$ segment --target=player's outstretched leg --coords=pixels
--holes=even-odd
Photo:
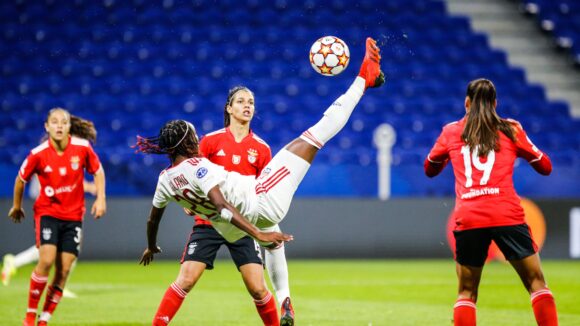
[[[367,88],[380,86],[385,82],[381,71],[379,49],[370,37],[367,41],[366,52],[359,74],[346,92],[333,102],[331,106],[325,111],[321,120],[279,151],[265,168],[257,180],[260,191],[267,194],[264,198],[263,206],[264,210],[259,218],[263,223],[262,229],[276,225],[284,218],[287,213],[296,189],[303,179],[319,149],[345,126],[356,106]]]
[[[302,134],[300,139],[313,146],[308,146],[299,140],[295,140],[286,147],[286,149],[311,163],[317,150],[338,133],[346,124],[356,106],[367,88],[372,88],[381,86],[385,83],[384,75],[380,68],[380,49],[376,46],[376,41],[369,37],[366,41],[366,52],[358,76],[345,94],[341,95],[325,112],[321,120]]]

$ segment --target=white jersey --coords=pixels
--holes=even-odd
[[[189,158],[178,165],[165,169],[160,174],[152,205],[158,208],[164,208],[170,201],[174,201],[183,207],[189,209],[204,219],[209,220],[217,231],[229,242],[233,242],[247,235],[232,224],[217,217],[219,213],[209,199],[208,194],[211,189],[218,186],[226,201],[235,207],[243,217],[263,231],[279,231],[278,223],[282,220],[287,213],[293,196],[297,188],[310,166],[306,161],[283,149],[268,163],[257,179],[253,176],[245,176],[235,172],[227,171],[221,166],[213,163],[205,158]]]
[[[245,236],[246,234],[228,222],[212,220],[219,214],[213,204],[209,201],[208,194],[213,187],[218,186],[227,202],[234,206],[245,218],[252,221],[256,218],[258,205],[256,191],[256,182],[254,176],[246,176],[233,172],[225,171],[223,167],[215,164],[205,158],[190,158],[175,166],[167,168],[160,173],[156,190],[152,204],[159,209],[165,207],[170,201],[174,201],[183,207],[189,209],[203,218],[211,221],[213,226],[228,240]]]

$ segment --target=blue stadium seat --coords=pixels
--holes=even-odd
[[[253,0],[244,1],[242,7],[234,0],[220,1],[218,5],[210,1],[148,3],[143,0],[127,1],[75,1],[70,8],[55,5],[53,1],[37,2],[25,6],[7,2],[0,3],[0,18],[3,24],[0,40],[4,51],[0,51],[1,125],[0,144],[15,151],[0,150],[0,155],[16,168],[42,135],[42,121],[49,108],[62,105],[75,114],[93,120],[99,131],[98,143],[94,146],[105,164],[111,192],[124,195],[148,195],[155,186],[154,181],[141,178],[144,173],[155,175],[167,164],[164,158],[135,155],[129,147],[136,134],[155,136],[162,123],[170,119],[183,118],[195,123],[200,135],[222,127],[224,100],[230,87],[241,84],[249,86],[256,94],[256,117],[252,126],[276,151],[310,126],[351,82],[363,54],[364,39],[369,33],[369,21],[373,21],[372,32],[381,46],[387,82],[385,87],[371,92],[362,100],[344,130],[319,153],[316,164],[374,167],[376,151],[372,143],[373,130],[381,123],[390,123],[398,133],[393,150],[395,166],[417,195],[450,195],[454,186],[436,182],[434,187],[425,188],[423,176],[410,174],[420,170],[424,157],[446,123],[460,119],[465,113],[463,99],[467,82],[474,78],[491,78],[498,87],[499,115],[520,120],[533,139],[554,158],[555,164],[580,167],[580,161],[571,149],[580,150],[580,124],[569,116],[567,103],[547,101],[543,86],[528,83],[523,69],[510,67],[503,52],[491,48],[486,35],[472,30],[467,17],[448,15],[443,1],[417,0],[388,0],[380,2],[381,11],[374,0],[359,1],[355,7],[345,0],[338,0],[327,3],[280,1],[265,3]],[[350,48],[352,62],[344,74],[331,78],[320,76],[309,66],[308,53],[311,44],[322,35],[336,35],[346,41]],[[539,7],[537,17],[552,21],[554,36],[568,39],[580,62],[578,3],[567,0],[524,0]]]

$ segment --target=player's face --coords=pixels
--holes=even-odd
[[[247,123],[251,121],[253,117],[255,108],[254,105],[254,98],[252,93],[246,90],[241,90],[235,93],[230,105],[228,107],[228,112],[230,115],[230,120],[233,121],[235,120],[241,123]]]
[[[50,115],[45,123],[45,129],[48,134],[50,139],[54,141],[61,141],[67,138],[69,134],[70,130],[70,123],[69,114],[62,110],[54,110]]]

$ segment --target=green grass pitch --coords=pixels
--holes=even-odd
[[[456,283],[454,264],[451,260],[289,260],[292,296],[298,325],[451,325],[453,303],[455,299]],[[80,296],[76,299],[63,299],[51,321],[51,325],[149,325],[163,294],[178,273],[179,263],[168,261],[155,261],[151,266],[143,267],[134,262],[89,262],[81,260],[73,274],[69,286]],[[260,320],[250,297],[247,293],[232,262],[225,260],[218,261],[213,271],[206,271],[174,319],[172,325],[261,325]],[[528,295],[510,265],[496,262],[485,266],[478,305],[478,325],[535,325]],[[544,272],[556,298],[561,325],[580,325],[580,261],[543,261]],[[21,269],[8,287],[0,287],[0,325],[20,325],[26,308],[28,283],[32,266]]]

